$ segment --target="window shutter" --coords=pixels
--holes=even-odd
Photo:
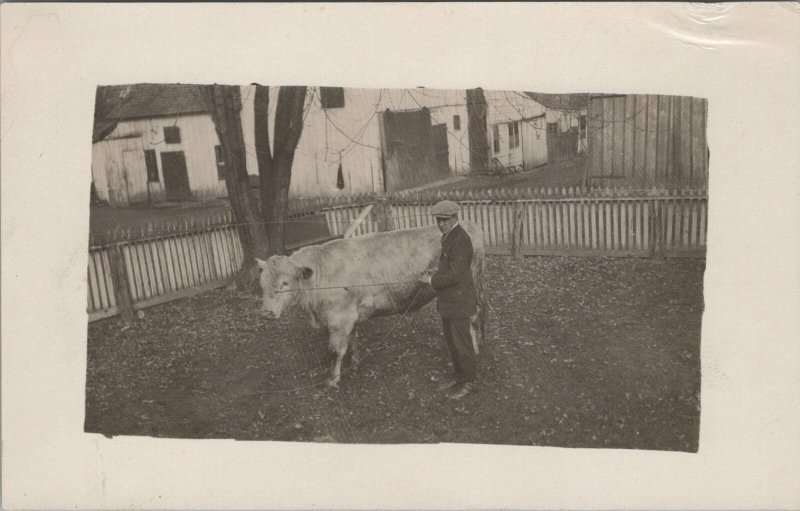
[[[171,144],[177,144],[181,142],[180,128],[175,126],[170,126],[168,127],[164,127],[164,139],[166,143]]]
[[[157,164],[156,154],[155,150],[145,150],[145,159],[147,172],[148,182],[159,182],[159,176]]]
[[[345,106],[344,89],[341,87],[320,87],[320,101],[322,108],[342,108]]]

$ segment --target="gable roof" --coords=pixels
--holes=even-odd
[[[554,94],[544,93],[526,92],[524,93],[547,108],[561,110],[584,110],[588,109],[588,94],[583,93],[563,94]]]
[[[158,117],[187,114],[208,113],[199,86],[182,84],[134,84],[126,87],[121,94],[121,98],[118,105],[107,115],[106,120],[121,120]]]

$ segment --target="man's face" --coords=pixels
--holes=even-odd
[[[447,217],[440,217],[436,216],[435,219],[438,227],[442,234],[446,234],[455,224],[457,221],[457,216]]]

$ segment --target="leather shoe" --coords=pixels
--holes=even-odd
[[[448,396],[451,399],[457,400],[462,398],[467,395],[473,391],[473,384],[468,382],[459,386],[456,391],[452,394]]]
[[[452,388],[458,385],[458,381],[454,380],[448,380],[438,385],[437,388],[440,391],[444,391]]]

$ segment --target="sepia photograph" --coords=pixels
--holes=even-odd
[[[351,443],[466,443],[698,451],[701,414],[700,340],[707,231],[709,150],[706,140],[707,100],[684,96],[425,88],[387,89],[322,86],[139,84],[97,86],[92,137],[85,432],[107,435]]]
[[[793,120],[800,115],[800,3],[355,2],[213,3],[17,3],[0,3],[1,410],[2,429],[0,509],[76,509],[405,509],[798,509],[800,462],[800,265],[800,148]]]

